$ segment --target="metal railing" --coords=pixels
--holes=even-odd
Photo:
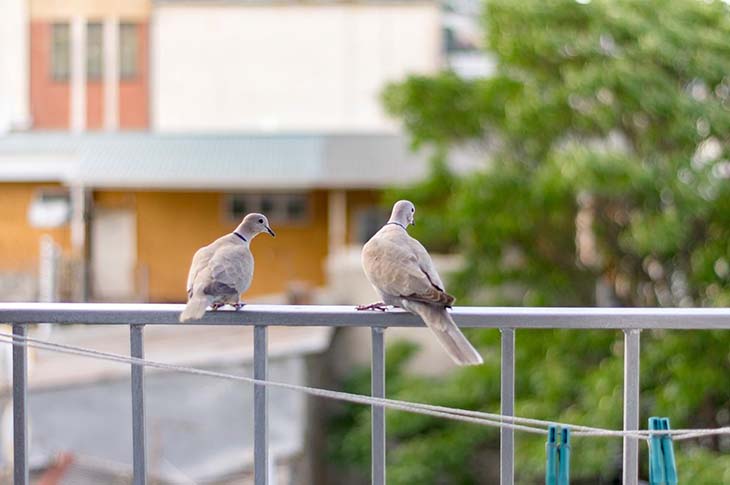
[[[624,334],[624,367],[623,430],[639,430],[639,369],[640,331],[644,329],[730,330],[730,309],[638,309],[616,308],[524,308],[458,307],[451,314],[461,327],[495,328],[501,330],[501,414],[513,417],[515,394],[515,339],[517,329],[587,329],[622,330]],[[416,317],[404,312],[359,312],[350,306],[313,306],[249,305],[240,311],[208,312],[198,325],[237,325],[254,327],[254,379],[267,379],[267,326],[307,326],[370,327],[372,342],[372,396],[385,397],[385,330],[389,327],[422,327],[423,323]],[[66,324],[108,324],[129,326],[131,357],[143,358],[143,332],[145,325],[177,325],[182,305],[154,304],[70,304],[0,303],[0,322],[13,325],[13,335],[25,338],[28,324],[43,323]],[[26,346],[15,345],[13,349],[14,477],[16,485],[28,485],[27,360]],[[133,458],[133,484],[142,485],[147,481],[145,428],[144,371],[143,365],[131,364],[131,375]],[[267,485],[268,453],[267,392],[265,385],[255,384],[254,389],[254,470],[256,485]],[[386,434],[383,406],[373,405],[372,412],[372,484],[386,484],[385,471]],[[514,442],[512,429],[502,427],[500,461],[501,485],[512,485],[514,481]],[[630,485],[638,484],[638,439],[633,437],[623,437],[623,484]]]

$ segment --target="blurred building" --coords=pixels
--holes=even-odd
[[[257,272],[247,298],[270,301],[351,303],[369,301],[372,292],[359,267],[359,247],[381,226],[388,213],[378,204],[384,189],[420,179],[425,175],[427,153],[412,154],[399,126],[384,113],[379,95],[386,83],[448,67],[473,76],[475,32],[460,7],[445,9],[435,0],[321,2],[169,0],[3,0],[0,9],[0,300],[182,302],[189,263],[195,250],[234,228],[246,212],[266,212],[278,237],[261,236],[253,243]],[[31,438],[34,469],[42,483],[128,483],[129,469],[129,411],[127,369],[97,361],[69,362],[51,354],[31,355]],[[248,483],[250,447],[250,388],[159,373],[148,377],[151,471],[158,483]],[[270,354],[273,379],[320,386],[325,373],[345,373],[352,362],[367,358],[367,339],[355,331],[339,337],[338,349],[320,358],[333,336],[324,329],[281,329],[271,335]],[[178,327],[147,332],[149,358],[235,372],[247,371],[251,348],[241,352],[245,329],[217,329],[213,332]],[[281,483],[315,483],[317,453],[307,453],[304,443],[324,445],[311,435],[317,423],[307,399],[272,392],[272,445]],[[83,328],[56,332],[52,339],[126,353],[125,335]],[[418,361],[419,368],[444,368],[442,351]],[[322,365],[322,358],[334,358],[337,365]],[[434,344],[423,330],[420,342]]]
[[[425,155],[412,155],[397,125],[385,115],[378,95],[387,83],[415,73],[433,73],[443,65],[441,11],[436,1],[319,3],[108,0],[56,2],[52,0],[6,0],[0,20],[0,142],[0,219],[6,223],[0,242],[0,285],[5,299],[33,299],[41,296],[39,279],[53,278],[46,300],[183,301],[186,270],[195,249],[234,228],[243,213],[256,210],[268,213],[280,237],[274,242],[261,238],[253,244],[260,270],[249,294],[253,297],[307,293],[326,284],[326,258],[349,244],[361,243],[376,230],[384,215],[377,202],[383,188],[422,177]],[[39,245],[41,235],[49,235],[58,249],[57,267],[48,277]]]
[[[188,263],[197,248],[234,229],[245,213],[259,211],[269,216],[278,238],[260,237],[252,243],[258,270],[250,295],[285,294],[293,283],[314,288],[326,285],[325,259],[352,244],[360,244],[379,228],[385,216],[378,206],[378,190],[419,177],[424,167],[412,157],[403,138],[397,135],[262,135],[191,135],[136,133],[64,135],[32,133],[10,135],[0,139],[0,179],[5,180],[0,213],[15,228],[1,237],[0,264],[17,271],[37,265],[39,235],[50,233],[67,255],[77,254],[86,259],[89,274],[88,297],[95,300],[132,301],[184,301]],[[65,153],[63,170],[36,174],[31,169],[45,153]],[[392,172],[394,159],[403,166]],[[65,298],[75,298],[67,290]]]

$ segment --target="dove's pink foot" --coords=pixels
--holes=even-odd
[[[386,312],[388,309],[388,305],[386,305],[383,301],[379,301],[371,304],[365,305],[358,305],[355,309],[359,311],[368,310],[376,310]]]
[[[224,306],[224,304],[222,303],[214,303],[212,304],[211,305],[211,309],[212,311],[216,311],[220,308]]]
[[[246,304],[242,302],[238,302],[238,303],[233,304],[229,304],[234,308],[234,311],[237,311],[245,306]]]

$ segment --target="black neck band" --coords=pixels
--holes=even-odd
[[[387,225],[397,225],[404,229],[405,230],[407,230],[406,226],[405,226],[399,222],[395,221],[390,221],[385,224]]]
[[[232,233],[243,241],[246,242],[248,242],[246,238],[245,237],[241,235],[236,232],[234,232]]]

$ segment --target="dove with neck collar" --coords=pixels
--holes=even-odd
[[[483,362],[482,358],[458,328],[448,311],[455,299],[447,293],[430,256],[424,247],[407,233],[407,227],[415,223],[415,207],[411,201],[402,200],[395,203],[389,220],[364,246],[362,252],[362,265],[368,280],[383,300],[372,304],[359,306],[358,310],[368,309],[386,311],[388,306],[398,307],[418,315],[432,332],[449,356],[459,365],[477,365]]]
[[[237,310],[244,305],[240,301],[240,295],[248,289],[253,278],[254,260],[250,248],[251,241],[258,235],[265,232],[274,237],[275,233],[271,228],[267,218],[263,214],[253,213],[247,215],[233,232],[225,235],[197,251],[193,257],[186,286],[189,301],[180,316],[180,322],[186,322],[202,318],[208,306],[215,310],[225,305],[231,305]]]

